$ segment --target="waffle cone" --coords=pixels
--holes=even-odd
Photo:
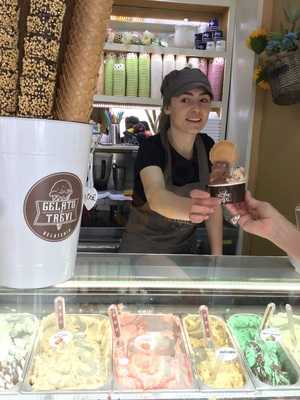
[[[239,158],[239,156],[237,148],[235,144],[227,140],[222,140],[214,145],[210,151],[209,156],[210,160],[212,163],[220,161],[223,162],[227,162],[231,165],[235,163]]]
[[[69,41],[65,53],[62,70],[59,82],[59,89],[57,94],[56,107],[57,116],[67,120],[87,122],[90,116],[95,88],[97,83],[98,73],[101,61],[100,56],[103,49],[105,38],[107,25],[111,11],[112,4],[112,0],[77,0],[75,4],[73,15],[69,32]]]

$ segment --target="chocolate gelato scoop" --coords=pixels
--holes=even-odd
[[[209,177],[209,184],[225,184],[230,176],[230,166],[228,162],[224,161],[215,161],[212,166],[212,170]]]

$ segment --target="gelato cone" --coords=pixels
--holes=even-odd
[[[244,200],[246,181],[245,171],[243,167],[234,167],[234,164],[239,160],[239,155],[236,146],[231,141],[224,140],[215,144],[210,151],[209,156],[212,166],[212,170],[210,174],[208,186],[211,196],[221,199],[222,204],[242,202]]]

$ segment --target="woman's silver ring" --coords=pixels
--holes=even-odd
[[[230,221],[233,225],[237,225],[241,217],[241,216],[242,215],[238,214],[234,216],[230,219]]]

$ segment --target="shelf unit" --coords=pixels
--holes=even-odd
[[[129,106],[133,106],[137,108],[141,107],[142,108],[148,107],[153,108],[160,108],[162,105],[162,99],[157,98],[137,97],[124,96],[124,97],[117,96],[95,95],[94,98],[94,107],[111,107],[122,106],[126,107]],[[222,102],[212,102],[212,108],[218,110],[222,109]]]
[[[121,53],[130,52],[138,53],[161,54],[167,54],[182,55],[191,57],[208,58],[214,58],[219,57],[226,58],[227,53],[223,51],[216,51],[202,50],[183,48],[167,47],[155,46],[133,45],[122,44],[112,43],[106,43],[104,47],[104,51],[109,52],[123,52]]]
[[[160,32],[166,34],[170,34],[174,33],[176,22],[180,23],[184,18],[188,18],[192,22],[206,22],[212,17],[218,17],[221,28],[225,33],[227,45],[226,51],[206,51],[194,49],[154,46],[130,45],[114,43],[105,43],[104,52],[127,52],[157,54],[165,54],[184,55],[188,57],[210,58],[223,57],[225,62],[224,71],[222,102],[213,102],[213,111],[217,111],[220,119],[217,129],[213,135],[215,139],[223,139],[226,135],[226,130],[228,110],[230,80],[235,18],[236,0],[115,0],[112,13],[114,17],[110,22],[110,27],[117,31],[141,31],[148,30],[155,33]],[[161,99],[149,98],[107,96],[98,94],[94,96],[94,108],[107,107],[142,108],[154,109],[160,108],[162,104]],[[149,19],[166,20],[166,23],[157,23],[149,22]],[[125,17],[125,20],[115,20],[119,16]],[[126,20],[126,18],[134,18],[134,20]],[[210,126],[207,131],[211,131]]]

